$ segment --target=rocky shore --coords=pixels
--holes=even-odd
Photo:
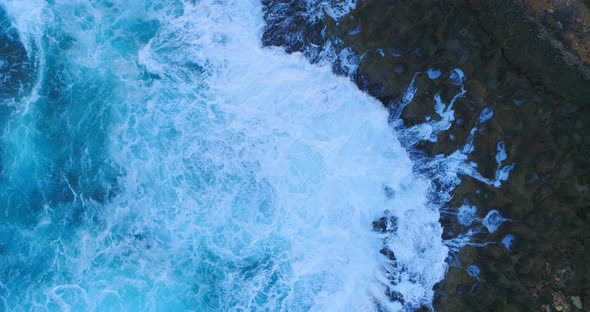
[[[322,53],[321,49],[309,49],[310,44],[320,47],[328,37],[360,56],[360,64],[352,78],[359,86],[387,105],[401,96],[416,73],[435,68],[447,76],[452,68],[459,67],[468,78],[465,84],[468,94],[455,105],[457,121],[433,143],[424,143],[420,147],[427,155],[448,154],[462,146],[483,109],[491,108],[495,115],[475,135],[475,152],[470,156],[484,176],[493,176],[496,165],[494,158],[498,141],[505,140],[508,161],[517,164],[506,182],[498,189],[465,176],[447,210],[453,212],[466,201],[478,208],[477,215],[482,219],[492,208],[513,221],[504,223],[493,233],[482,232],[473,238],[480,242],[495,242],[482,247],[468,246],[461,250],[443,282],[437,288],[435,311],[569,311],[584,310],[590,308],[590,278],[587,266],[590,261],[590,226],[590,13],[589,1],[513,0],[400,1],[366,0],[358,3],[356,9],[339,21],[327,18],[310,25],[294,14],[292,20],[273,19],[273,10],[304,10],[296,3],[285,1],[267,1],[269,26],[265,33],[265,44],[285,46],[288,51],[304,51],[312,61]],[[418,91],[412,103],[403,111],[402,118],[406,125],[422,122],[433,110],[432,96],[437,92],[448,98],[452,91],[443,79],[416,79]],[[456,222],[442,214],[446,238],[451,238],[457,230]],[[481,271],[477,278],[466,269],[473,264]],[[514,239],[508,245],[501,243],[510,233]]]

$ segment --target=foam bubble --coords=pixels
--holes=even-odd
[[[510,219],[507,219],[501,216],[501,214],[496,210],[490,210],[486,216],[483,220],[483,224],[487,229],[489,233],[494,233],[502,223],[506,221],[510,221]]]
[[[512,234],[508,234],[502,239],[502,243],[506,248],[509,252],[511,249],[511,247],[514,240],[514,235]]]
[[[433,69],[432,68],[427,70],[427,74],[429,79],[434,80],[438,79],[442,74],[443,73],[439,70]]]
[[[467,226],[471,225],[475,220],[476,219],[476,215],[477,209],[475,206],[466,204],[459,208],[458,215],[458,220],[460,224]]]
[[[478,279],[479,279],[480,269],[475,265],[470,265],[467,269],[467,271],[469,275]]]

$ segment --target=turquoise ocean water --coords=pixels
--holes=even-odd
[[[262,47],[263,8],[259,1],[249,0],[128,0],[1,0],[0,5],[0,311],[353,311],[400,310],[403,303],[388,299],[388,290],[403,294],[405,307],[431,304],[434,284],[444,278],[448,250],[441,238],[438,210],[427,203],[430,182],[413,174],[413,164],[388,121],[388,112],[379,102],[360,91],[348,78],[335,76],[328,65],[312,65],[300,54],[287,54],[280,49]],[[398,219],[395,234],[374,232],[372,225],[386,211]],[[379,253],[385,241],[396,254],[396,263]]]

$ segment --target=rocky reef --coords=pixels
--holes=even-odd
[[[309,24],[293,13],[293,20],[273,20],[273,10],[305,10],[295,1],[267,1],[267,18],[270,22],[264,36],[265,44],[285,46],[288,51],[302,51],[313,61],[325,54],[326,42],[331,41],[338,51],[348,47],[361,63],[350,73],[341,64],[335,64],[335,70],[351,76],[358,86],[388,105],[401,97],[417,72],[433,71],[448,76],[452,68],[459,68],[466,74],[466,96],[458,100],[455,107],[456,120],[448,131],[442,133],[436,142],[421,143],[419,148],[428,155],[449,154],[464,145],[481,112],[488,107],[495,114],[474,136],[475,151],[470,156],[483,176],[493,176],[497,164],[494,158],[499,140],[505,142],[507,161],[516,164],[509,179],[499,189],[466,176],[446,208],[449,216],[466,202],[477,207],[477,216],[483,218],[493,208],[512,221],[504,223],[494,233],[482,232],[473,236],[472,242],[487,242],[465,246],[450,261],[451,266],[446,278],[437,288],[436,311],[573,311],[590,307],[590,281],[587,265],[590,261],[589,243],[590,201],[590,47],[590,5],[589,1],[513,0],[400,1],[366,0],[358,2],[354,10],[340,20],[328,18]],[[404,109],[401,116],[407,126],[422,122],[434,112],[433,95],[438,92],[445,98],[452,97],[453,89],[442,80],[421,75],[414,80],[417,91],[411,104]],[[454,219],[443,214],[446,239],[451,239],[460,229]],[[342,58],[334,58],[335,63],[342,62]]]

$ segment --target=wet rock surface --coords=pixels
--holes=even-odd
[[[586,0],[565,1],[559,0],[521,0],[516,2],[529,20],[533,21],[537,27],[538,33],[553,46],[561,51],[564,59],[568,64],[572,65],[581,70],[586,78],[590,77],[590,40],[590,3]]]
[[[297,35],[302,45],[286,47],[290,51],[304,51],[309,57],[322,51],[305,49],[305,42],[313,41],[318,48],[329,38],[337,38],[343,47],[349,47],[361,58],[360,66],[352,78],[359,86],[388,105],[401,97],[417,71],[423,73],[416,77],[417,92],[412,103],[402,112],[405,125],[419,124],[434,113],[433,95],[438,92],[448,101],[457,91],[447,83],[452,68],[460,68],[467,77],[465,84],[467,95],[455,104],[456,122],[433,143],[422,143],[419,148],[429,155],[448,154],[462,147],[484,108],[491,108],[495,114],[475,135],[475,150],[470,156],[484,177],[492,177],[496,168],[496,150],[499,140],[506,142],[507,162],[517,164],[506,181],[499,189],[464,176],[441,221],[445,226],[445,240],[455,237],[462,229],[453,213],[466,202],[477,207],[477,217],[483,219],[489,211],[495,209],[512,222],[503,223],[493,234],[483,230],[473,238],[473,242],[490,242],[484,246],[466,246],[451,261],[447,278],[438,286],[435,311],[574,311],[590,306],[590,276],[586,267],[590,260],[590,233],[590,78],[588,74],[588,47],[587,14],[590,4],[586,1],[515,1],[507,0],[405,1],[365,0],[358,3],[356,9],[338,22],[327,18]],[[436,80],[424,73],[430,68],[443,74]],[[280,4],[293,9],[286,1],[267,2],[271,10]],[[267,29],[265,44],[283,46],[285,42],[273,42]],[[375,222],[376,229],[386,230],[385,220]],[[473,264],[479,269],[477,276],[469,269]],[[386,257],[396,252],[385,250]]]

